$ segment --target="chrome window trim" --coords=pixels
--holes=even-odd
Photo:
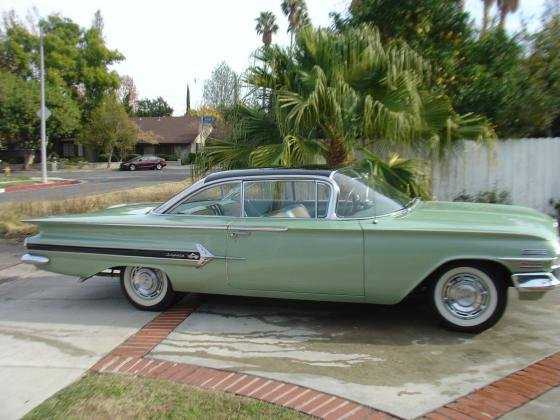
[[[173,210],[180,205],[196,194],[201,193],[207,190],[216,186],[224,185],[234,183],[240,183],[241,187],[240,190],[241,192],[240,197],[240,201],[242,198],[242,194],[243,182],[235,181],[229,179],[227,180],[221,180],[224,182],[218,182],[201,187],[187,196],[184,197],[184,199],[175,201],[172,205],[167,207],[165,215],[184,216],[209,217],[227,217],[234,218],[237,216],[215,215],[197,215],[181,214],[167,213]],[[160,209],[159,208],[152,210],[152,213],[159,214],[163,213],[156,213],[155,210]],[[236,217],[240,217],[243,213],[243,209],[241,207],[241,214]],[[188,189],[195,186],[198,182],[187,188]]]
[[[329,219],[330,210],[332,203],[333,190],[331,183],[326,181],[324,177],[312,177],[314,178],[298,176],[288,180],[298,182],[315,182],[315,217],[305,218],[277,217],[272,218],[263,216],[248,216],[244,215],[245,191],[245,182],[271,182],[286,181],[283,176],[275,177],[267,177],[263,176],[262,179],[255,180],[253,179],[247,179],[242,182],[242,214],[244,219],[259,220],[267,219],[282,220],[303,220],[307,221],[312,220],[320,220]],[[327,212],[325,217],[317,218],[318,198],[318,184],[321,183],[329,188],[329,196]],[[318,178],[324,178],[322,179],[316,179]]]
[[[207,184],[204,182],[205,178],[198,181],[155,209],[151,210],[149,214],[157,216],[168,216],[173,215],[167,212],[181,202],[197,192],[207,188],[221,184],[236,182],[241,182],[241,186],[242,192],[241,196],[242,202],[241,209],[243,212],[244,192],[244,181],[275,180],[295,180],[310,181],[314,180],[326,184],[330,189],[330,195],[327,213],[325,218],[300,219],[296,218],[274,218],[277,220],[314,220],[337,219],[334,217],[334,208],[336,192],[338,187],[331,177],[332,173],[329,177],[314,175],[279,175],[275,176],[267,175],[260,175],[240,177],[235,177],[224,179],[220,179]],[[192,215],[177,215],[175,216],[194,217],[213,217],[238,219],[232,216]],[[239,219],[250,219],[254,220],[267,219],[265,218],[240,216]]]

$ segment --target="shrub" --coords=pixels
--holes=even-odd
[[[512,204],[510,193],[507,191],[500,191],[495,190],[491,191],[484,191],[474,195],[469,194],[464,191],[459,194],[453,198],[453,201],[458,202],[473,202],[482,203],[505,204]]]

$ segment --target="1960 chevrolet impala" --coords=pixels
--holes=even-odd
[[[506,307],[508,286],[517,288],[520,298],[536,299],[560,284],[553,272],[557,267],[560,250],[557,226],[550,217],[533,210],[514,206],[412,201],[372,178],[351,168],[339,170],[267,169],[230,171],[212,174],[159,206],[144,204],[115,206],[94,214],[36,219],[28,221],[39,226],[40,233],[26,240],[28,253],[21,259],[49,271],[86,278],[98,274],[119,274],[123,293],[135,307],[147,310],[161,310],[172,304],[181,291],[280,298],[389,304],[396,304],[413,292],[426,291],[435,314],[444,326],[458,331],[479,332],[498,322]]]

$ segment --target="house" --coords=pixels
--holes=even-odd
[[[136,147],[136,153],[144,155],[175,155],[182,158],[187,156],[190,153],[196,153],[204,144],[207,137],[218,138],[225,138],[225,131],[221,124],[214,124],[202,125],[200,117],[190,116],[181,116],[179,117],[136,117],[131,119],[141,130],[142,134],[138,139]]]

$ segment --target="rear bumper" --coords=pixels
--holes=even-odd
[[[518,273],[511,276],[514,286],[518,290],[520,299],[538,299],[547,292],[556,288],[560,285],[560,281],[556,278],[554,274],[549,272],[538,272],[534,273]]]
[[[48,263],[49,262],[49,258],[42,256],[38,256],[30,254],[26,254],[21,257],[21,262],[23,263],[37,265],[44,265]]]

